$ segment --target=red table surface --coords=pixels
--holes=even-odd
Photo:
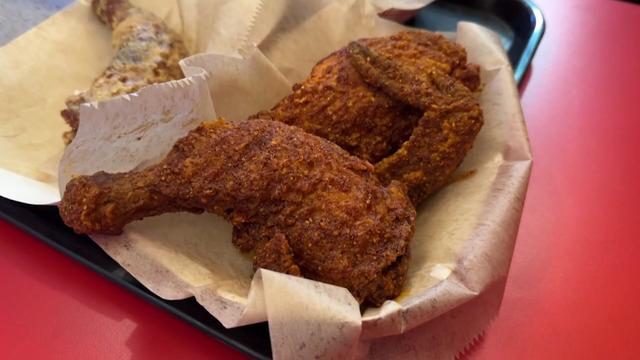
[[[470,356],[474,359],[542,359],[639,358],[640,348],[640,205],[640,163],[638,159],[640,152],[640,6],[617,1],[576,0],[572,1],[538,0],[547,20],[547,31],[522,88],[522,101],[534,154],[534,166],[503,304],[499,316]],[[0,300],[0,358],[94,358],[98,359],[147,358],[245,358],[241,354],[167,313],[137,297],[5,222],[0,221],[0,274],[4,288]]]

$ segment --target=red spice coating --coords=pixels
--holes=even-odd
[[[409,242],[414,232],[415,212],[401,183],[393,182],[384,188],[374,174],[372,165],[347,153],[336,145],[297,128],[273,121],[257,120],[229,123],[220,120],[204,123],[177,142],[163,161],[142,171],[116,174],[101,173],[75,178],[68,184],[60,205],[60,212],[65,222],[77,232],[115,234],[121,232],[124,225],[136,219],[174,211],[211,212],[224,217],[234,225],[233,241],[242,251],[256,251],[255,266],[298,275],[345,287],[360,301],[377,305],[399,294],[407,271]]]

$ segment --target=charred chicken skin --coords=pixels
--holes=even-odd
[[[105,100],[118,95],[132,93],[149,84],[159,83],[182,78],[182,73],[178,63],[181,59],[188,56],[186,48],[179,35],[172,30],[157,17],[150,13],[131,5],[128,0],[92,0],[92,7],[99,19],[113,29],[112,42],[116,52],[111,64],[94,81],[88,90],[76,95],[70,96],[66,101],[66,108],[60,113],[72,129],[64,135],[65,142],[69,143],[74,137],[79,125],[79,106],[85,102]]]
[[[257,120],[229,123],[218,120],[204,123],[177,142],[164,160],[153,166],[137,172],[109,174],[103,172],[75,178],[69,182],[60,205],[60,212],[66,224],[79,233],[118,234],[128,222],[149,216],[178,211],[201,212],[206,211],[222,216],[233,224],[233,243],[244,252],[254,251],[254,266],[321,281],[345,287],[361,302],[377,305],[398,295],[406,276],[409,254],[409,242],[414,233],[415,211],[401,183],[392,180],[386,187],[381,185],[371,164],[349,154],[335,144],[305,132],[301,129],[273,121]]]
[[[479,68],[466,62],[466,53],[463,48],[440,35],[424,31],[410,31],[386,37],[361,39],[331,54],[316,65],[307,79],[293,87],[293,92],[270,110],[256,114],[253,118],[265,118],[300,127],[309,132],[334,142],[353,155],[375,164],[375,172],[386,185],[393,179],[405,182],[412,202],[417,206],[429,195],[447,182],[470,148],[482,124],[482,112],[472,92],[480,87]]]

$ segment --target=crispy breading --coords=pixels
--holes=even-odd
[[[295,127],[272,121],[257,120],[228,123],[221,120],[202,124],[177,143],[163,161],[142,171],[116,174],[99,173],[75,178],[69,182],[60,205],[60,212],[66,224],[79,233],[118,234],[129,221],[174,211],[211,212],[228,219],[234,226],[233,241],[242,251],[255,251],[254,266],[306,277],[345,287],[360,301],[376,305],[399,294],[407,272],[409,243],[414,232],[415,212],[401,183],[392,181],[387,187],[381,185],[371,164],[349,154],[338,146]]]
[[[375,165],[375,173],[385,185],[397,179],[407,185],[409,196],[416,205],[423,201],[426,197],[445,184],[471,148],[474,140],[483,124],[482,112],[478,102],[469,89],[456,79],[437,70],[425,71],[410,71],[389,58],[375,53],[365,46],[357,42],[351,42],[347,48],[350,61],[367,83],[401,102],[424,111],[411,135],[394,154],[387,157]]]
[[[307,131],[336,143],[350,153],[376,165],[376,171],[387,184],[392,178],[406,182],[413,202],[418,205],[433,191],[442,185],[459,164],[470,147],[482,123],[482,115],[472,93],[480,87],[479,67],[467,63],[465,49],[441,35],[424,31],[408,31],[385,37],[362,39],[357,42],[367,49],[368,56],[378,57],[394,64],[394,73],[413,74],[422,93],[412,95],[428,97],[440,91],[439,101],[445,106],[454,100],[466,103],[464,108],[435,111],[438,105],[431,99],[409,102],[403,97],[413,89],[390,91],[380,84],[380,79],[392,76],[381,71],[363,77],[363,66],[357,66],[354,53],[345,47],[322,59],[312,70],[308,78],[293,87],[293,92],[268,111],[258,113],[254,118],[267,118],[303,128]],[[452,124],[451,116],[458,116],[467,119],[456,122],[456,126],[470,126],[457,140],[437,132],[447,130],[438,124]],[[428,88],[447,83],[456,90]],[[443,147],[455,153],[441,160]],[[469,112],[465,115],[451,113],[459,110]]]
[[[64,135],[66,144],[71,142],[79,126],[79,106],[85,102],[106,100],[115,96],[135,92],[146,85],[180,79],[183,75],[178,63],[183,58],[188,56],[187,50],[179,35],[172,30],[157,17],[130,4],[128,0],[92,0],[92,7],[99,18],[113,29],[112,45],[117,51],[110,65],[94,81],[88,90],[76,95],[70,96],[66,101],[67,108],[60,113],[72,129]]]

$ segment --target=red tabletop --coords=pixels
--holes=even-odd
[[[474,359],[542,359],[637,358],[640,351],[640,207],[640,115],[640,6],[617,1],[576,0],[572,1],[537,0],[546,17],[547,31],[522,88],[522,101],[534,153],[534,166],[501,313],[470,357]],[[117,286],[9,224],[0,220],[0,274],[4,288],[0,300],[0,358],[94,358],[98,359],[149,358],[244,358],[239,353],[178,319]]]

